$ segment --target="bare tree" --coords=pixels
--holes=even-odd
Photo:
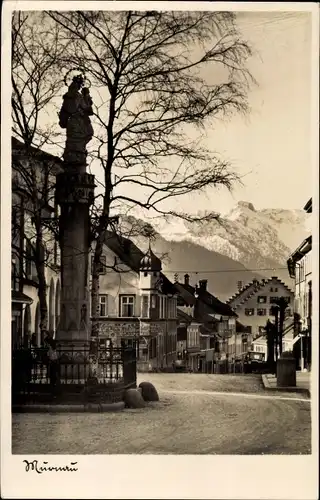
[[[63,82],[60,76],[59,63],[62,48],[59,41],[58,27],[46,33],[35,21],[35,12],[13,12],[12,21],[12,117],[13,144],[12,165],[14,171],[12,191],[17,195],[15,199],[19,199],[18,205],[13,201],[13,209],[17,214],[13,228],[13,250],[18,250],[14,248],[14,231],[23,232],[24,245],[19,248],[21,258],[34,263],[37,275],[38,294],[40,307],[40,329],[42,334],[48,330],[47,287],[45,269],[50,261],[50,256],[45,248],[50,248],[49,238],[44,229],[44,219],[51,216],[50,209],[54,179],[61,162],[58,158],[39,152],[39,148],[56,141],[58,135],[53,126],[47,125],[46,116],[48,106],[54,99]],[[22,211],[27,217],[21,217]]]
[[[99,281],[98,267],[111,213],[124,207],[128,210],[137,207],[162,217],[170,215],[190,221],[203,221],[218,217],[215,213],[208,213],[204,216],[172,210],[167,204],[171,199],[203,191],[212,186],[230,189],[238,178],[229,165],[205,146],[206,128],[212,126],[213,121],[232,116],[234,112],[246,112],[248,108],[247,94],[252,77],[244,65],[252,50],[241,38],[237,30],[235,14],[230,12],[210,12],[104,11],[90,12],[86,11],[58,12],[49,11],[44,15],[63,29],[66,42],[65,63],[68,67],[81,68],[92,82],[92,89],[96,89],[95,145],[90,155],[103,170],[103,193],[99,223],[96,227],[96,242],[93,263],[92,292],[92,315],[94,321],[98,307]],[[93,336],[98,333],[98,325],[93,321]]]

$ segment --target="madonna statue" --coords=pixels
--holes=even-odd
[[[66,144],[63,157],[65,162],[71,166],[82,166],[86,165],[86,157],[87,155],[86,146],[93,137],[93,129],[91,123],[90,116],[93,115],[92,100],[88,88],[83,88],[83,78],[80,74],[73,78],[67,92],[63,97],[63,103],[59,115],[59,125],[66,130]]]

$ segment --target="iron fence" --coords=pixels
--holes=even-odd
[[[113,401],[121,400],[125,389],[136,386],[136,350],[130,347],[97,346],[93,349],[92,344],[80,345],[65,345],[57,343],[55,360],[50,354],[47,347],[20,347],[12,350],[12,403],[26,401],[53,400],[51,399],[67,401],[78,400],[81,395],[84,400]]]

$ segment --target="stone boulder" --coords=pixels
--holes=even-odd
[[[142,396],[145,402],[146,401],[151,401],[149,402],[159,401],[159,396],[156,389],[152,383],[148,382],[141,382],[139,385],[139,389],[141,389]]]
[[[124,394],[124,400],[126,407],[133,408],[141,408],[145,407],[145,402],[140,391],[137,389],[132,389],[127,389]]]

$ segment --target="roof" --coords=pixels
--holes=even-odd
[[[63,166],[63,160],[56,156],[46,152],[36,147],[30,146],[29,151],[34,155],[40,160],[44,162],[48,162],[48,161],[52,162],[58,166]],[[19,140],[12,136],[11,138],[12,154],[13,158],[18,152],[25,154],[27,148],[25,144]]]
[[[190,323],[194,320],[193,316],[192,316],[188,314],[183,312],[178,306],[177,308],[177,315],[179,320],[183,322],[184,321]]]
[[[271,282],[276,281],[280,284],[285,288],[286,288],[289,293],[293,294],[292,290],[279,278],[274,275],[272,278],[259,280],[255,279],[250,282],[244,287],[227,300],[227,304],[231,304],[235,302],[234,301],[239,299],[243,295],[244,295],[243,299],[237,305],[243,304],[250,298],[255,294],[261,290],[264,286]],[[251,292],[246,295],[244,294],[249,290]]]
[[[303,209],[308,213],[312,213],[312,198],[310,198],[306,204]]]
[[[20,291],[15,290],[11,290],[11,299],[13,303],[27,304],[31,304],[33,303],[33,299],[28,296],[27,295]]]
[[[237,319],[236,322],[236,332],[239,333],[248,333],[247,330],[248,327],[244,325],[240,322]]]
[[[117,255],[121,261],[126,265],[132,270],[138,274],[140,270],[140,263],[145,255],[131,240],[111,231],[107,231],[105,239],[105,245]],[[162,292],[165,294],[173,294],[176,292],[175,288],[173,284],[163,273],[160,273]]]
[[[194,306],[196,303],[196,299],[194,295],[194,292],[192,292],[192,288],[194,291],[194,288],[189,285],[185,285],[175,281],[174,286],[178,293],[185,303],[189,306]]]
[[[145,271],[161,271],[162,267],[161,260],[155,255],[150,246],[149,246],[148,250],[141,260],[140,263],[140,270]]]
[[[287,262],[288,266],[290,272],[292,266],[297,262],[312,249],[312,235],[309,236],[309,237],[304,240],[303,241],[299,246],[291,255]]]
[[[207,313],[203,313],[203,316],[206,316],[206,321],[211,322],[215,320],[208,315],[211,313],[219,314],[222,316],[236,317],[237,315],[231,308],[230,306],[222,302],[206,290],[197,289],[198,298],[196,300],[195,294],[196,288],[188,284],[176,282],[174,285],[180,295],[187,305],[196,305],[198,299],[207,306]]]
[[[266,344],[267,340],[266,341],[266,336],[264,335],[259,335],[259,336],[255,338],[252,342],[253,343],[261,343]]]
[[[251,288],[254,289],[255,287],[257,288],[261,287],[262,283],[266,282],[268,280],[262,280],[260,283],[258,279],[253,279],[252,281],[239,290],[232,296],[227,300],[227,304],[229,304],[235,300],[236,299],[237,299]]]

